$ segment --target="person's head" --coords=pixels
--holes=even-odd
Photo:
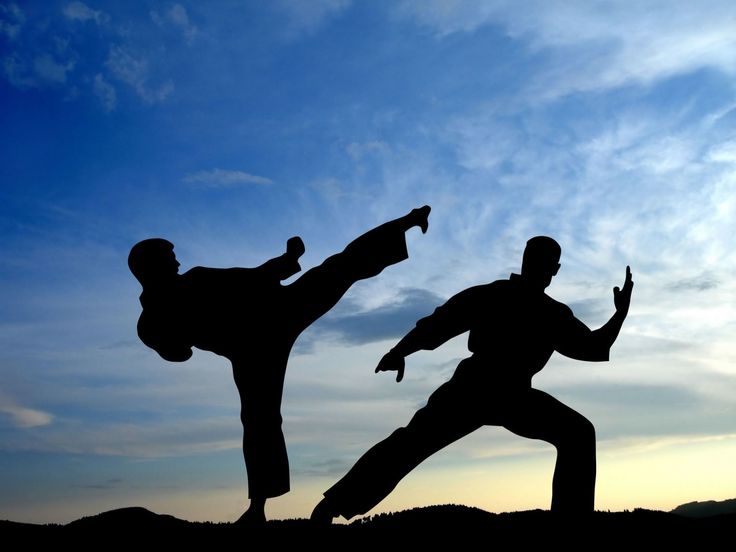
[[[523,256],[521,274],[528,280],[545,288],[550,284],[553,276],[556,275],[560,267],[559,263],[561,252],[560,245],[552,238],[545,236],[535,236],[527,241]]]
[[[151,238],[139,242],[133,246],[128,257],[128,265],[132,273],[141,283],[145,287],[146,285],[164,282],[178,274],[178,269],[180,265],[175,256],[172,243],[164,239],[158,238]]]

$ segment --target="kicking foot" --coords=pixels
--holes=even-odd
[[[333,507],[329,502],[327,498],[323,498],[314,509],[310,517],[310,521],[315,525],[324,526],[331,525],[334,518],[338,516],[337,512],[335,512]]]
[[[426,205],[425,206],[418,208],[412,210],[409,215],[414,225],[419,226],[422,232],[422,233],[426,233],[428,228],[428,217],[431,210],[431,206]]]

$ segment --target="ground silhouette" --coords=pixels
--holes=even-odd
[[[255,532],[267,539],[270,547],[314,544],[325,550],[372,546],[393,547],[399,544],[428,547],[451,541],[454,546],[474,546],[493,538],[497,548],[506,548],[511,543],[516,547],[558,544],[577,549],[607,548],[617,546],[635,550],[655,546],[670,546],[674,547],[715,545],[731,538],[736,522],[736,513],[699,517],[688,517],[669,512],[641,509],[619,512],[596,512],[582,516],[561,516],[550,511],[536,510],[495,514],[476,508],[458,505],[438,505],[370,516],[345,524],[317,526],[305,519],[271,520]],[[189,522],[167,515],[156,514],[143,507],[119,509],[80,519],[65,525],[42,525],[0,521],[0,536],[5,543],[22,538],[23,546],[44,545],[72,545],[83,548],[98,548],[113,545],[144,547],[155,545],[200,547],[217,545],[242,546],[244,535],[254,531],[232,523]]]
[[[699,518],[730,514],[736,514],[736,499],[730,499],[721,501],[705,501],[701,502],[697,501],[692,502],[681,505],[672,510],[672,513],[689,517],[695,517]]]

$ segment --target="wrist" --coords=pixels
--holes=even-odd
[[[398,345],[389,350],[388,354],[392,356],[403,358],[408,354],[404,351],[403,351],[400,345]]]

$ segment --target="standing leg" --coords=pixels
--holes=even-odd
[[[314,510],[311,519],[326,524],[339,514],[348,519],[355,515],[365,513],[379,503],[394,489],[401,479],[428,457],[446,446],[480,427],[479,417],[474,411],[467,409],[453,383],[446,383],[431,396],[427,405],[418,411],[407,426],[399,429],[365,453],[345,476],[324,494],[325,498]]]
[[[520,436],[547,441],[557,448],[557,457],[553,481],[553,494],[551,507],[553,511],[564,513],[585,513],[594,511],[594,504],[596,469],[596,450],[594,425],[583,416],[548,394],[535,389],[531,389],[522,395],[521,400],[515,401],[504,416],[503,426]]]
[[[253,525],[265,524],[265,503],[268,498],[279,496],[289,491],[289,470],[287,450],[281,426],[282,420],[280,409],[283,381],[283,370],[280,378],[277,370],[267,364],[256,362],[246,364],[233,363],[233,371],[241,402],[241,421],[243,425],[243,453],[248,479],[249,496],[251,500],[250,507],[238,522]]]

